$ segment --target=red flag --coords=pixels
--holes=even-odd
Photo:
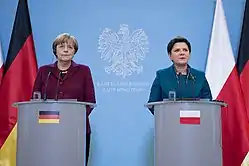
[[[6,61],[5,66],[4,74],[1,85],[0,90],[1,111],[0,112],[0,141],[1,153],[0,157],[4,158],[5,161],[8,157],[8,163],[12,163],[15,159],[14,158],[10,159],[8,155],[12,150],[14,154],[16,149],[12,149],[7,146],[12,146],[13,142],[8,144],[8,139],[12,138],[11,134],[15,133],[14,131],[17,120],[17,109],[11,106],[13,103],[23,101],[28,101],[31,97],[33,85],[36,76],[37,70],[37,63],[36,59],[33,39],[30,19],[28,7],[27,0],[19,0],[16,13],[14,24],[12,31],[10,43]]]
[[[229,106],[222,108],[222,140],[223,162],[223,166],[240,166],[247,153],[249,149],[248,130],[248,124],[245,105],[236,67],[228,32],[226,20],[224,13],[222,2],[221,0],[217,0],[211,38],[209,51],[207,64],[206,69],[206,76],[208,81],[210,85],[211,91],[214,98],[226,102]]]
[[[239,71],[240,81],[241,85],[245,101],[247,110],[247,115],[249,119],[249,62],[248,64],[249,56],[249,47],[248,49],[249,43],[249,3],[247,0],[245,6],[243,23],[241,36],[239,49],[238,54],[237,65],[238,73]]]
[[[4,64],[3,66],[4,62],[3,64],[4,60],[3,62],[3,57],[1,45],[1,41],[0,44],[0,86],[1,84],[1,83],[3,75],[4,69]]]

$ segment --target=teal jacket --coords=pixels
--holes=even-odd
[[[164,69],[158,70],[156,73],[156,77],[153,82],[151,89],[148,103],[149,102],[163,101],[163,99],[167,99],[169,95],[169,91],[175,91],[176,93],[176,98],[181,100],[188,99],[208,99],[212,100],[212,98],[211,91],[204,72],[199,71],[188,66],[188,70],[187,75],[177,75],[175,71],[174,65]]]

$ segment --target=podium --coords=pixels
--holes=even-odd
[[[85,146],[86,124],[86,105],[94,107],[93,103],[80,102],[74,101],[53,101],[45,101],[39,100],[37,101],[32,101],[15,103],[14,106],[18,108],[17,135],[17,147],[16,166],[67,166],[71,165],[74,166],[85,166]]]
[[[222,166],[222,139],[221,126],[222,128],[221,119],[221,107],[226,105],[224,103],[218,102],[213,102],[205,100],[195,101],[173,101],[165,100],[161,102],[155,102],[146,104],[146,107],[154,109],[155,127],[154,147],[155,166]]]

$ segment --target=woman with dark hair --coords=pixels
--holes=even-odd
[[[180,100],[189,99],[208,99],[212,100],[211,91],[204,72],[199,71],[191,67],[188,63],[190,57],[191,51],[191,45],[189,41],[185,38],[181,37],[175,37],[168,43],[167,50],[170,60],[174,63],[170,67],[156,71],[156,77],[152,85],[149,98],[149,102],[163,101],[163,99],[168,99],[170,91],[175,92],[175,98]]]

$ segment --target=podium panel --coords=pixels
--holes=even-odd
[[[77,166],[81,166],[85,165],[85,157],[86,113],[86,103],[80,102],[58,101],[32,101],[28,102],[23,102],[15,104],[18,108],[17,137],[17,166],[70,166],[68,165]]]
[[[157,102],[148,104],[150,106],[154,106],[155,126],[155,166],[179,166],[183,165],[190,166],[222,166],[222,156],[221,113],[221,103],[216,102],[198,101],[165,101],[161,102]]]

